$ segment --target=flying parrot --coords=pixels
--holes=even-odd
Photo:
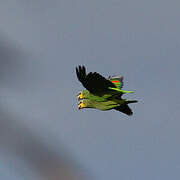
[[[128,104],[132,103],[136,103],[138,101],[134,100],[129,100],[129,101],[125,99],[118,100],[114,101],[116,100],[109,100],[101,102],[96,101],[91,99],[84,99],[79,102],[78,107],[79,109],[88,108],[93,108],[98,109],[104,111],[105,111],[109,110],[114,109],[121,112],[126,114],[128,115],[132,115],[133,113],[131,109],[129,108]]]
[[[128,106],[129,103],[133,103],[137,102],[136,100],[130,101],[121,98],[122,95],[126,93],[131,93],[134,91],[125,91],[121,89],[123,85],[123,76],[117,75],[119,76],[114,76],[110,77],[107,79],[102,76],[96,72],[91,72],[87,74],[86,75],[86,70],[84,66],[78,66],[80,67],[76,67],[76,72],[78,80],[79,80],[86,89],[87,90],[83,90],[77,95],[78,100],[81,100],[78,106],[79,109],[86,108],[95,108],[101,110],[106,110],[115,109],[125,113],[128,115],[132,115],[132,112]]]

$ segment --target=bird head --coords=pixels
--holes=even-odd
[[[82,99],[83,99],[83,95],[82,92],[79,92],[77,96],[78,101]]]
[[[80,101],[79,105],[78,103],[78,108],[79,110],[85,108],[86,106],[85,102],[84,101]]]
[[[83,99],[89,99],[90,94],[88,90],[83,90],[80,92],[79,93],[77,96],[78,101],[82,100]]]

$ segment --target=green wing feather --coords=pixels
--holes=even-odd
[[[133,93],[133,91],[128,91],[122,90],[118,88],[112,88],[110,87],[108,88],[122,93],[124,94],[127,93]]]
[[[133,93],[133,91],[129,91],[121,90],[121,88],[122,88],[124,84],[123,80],[123,76],[119,75],[111,77],[109,77],[109,80],[117,87],[115,88],[109,87],[109,89],[117,91],[123,94],[128,93]]]

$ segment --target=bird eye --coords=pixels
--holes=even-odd
[[[81,101],[77,104],[80,105],[82,102]]]

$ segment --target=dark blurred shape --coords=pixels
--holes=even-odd
[[[4,82],[10,80],[8,79],[13,79],[14,81],[18,78],[16,78],[21,72],[25,70],[24,67],[25,63],[23,62],[26,60],[25,57],[25,53],[19,49],[15,43],[12,43],[7,39],[0,37],[0,80]]]
[[[87,179],[83,173],[82,168],[80,169],[68,154],[65,153],[64,147],[55,152],[52,147],[41,141],[40,137],[34,135],[30,128],[26,126],[24,122],[30,119],[30,116],[25,119],[20,118],[16,113],[11,112],[11,110],[0,101],[0,154],[2,150],[17,156],[17,158],[25,160],[30,167],[41,175],[43,180],[45,179],[50,180],[76,180]],[[2,87],[9,88],[11,83],[14,83],[16,88],[16,82],[22,82],[18,80],[24,75],[26,66],[25,65],[26,58],[24,53],[19,49],[11,43],[0,38],[0,86]],[[2,95],[5,96],[5,94]]]
[[[18,158],[22,158],[37,172],[42,176],[42,179],[53,180],[76,180],[87,179],[83,173],[85,172],[80,172],[80,168],[76,164],[65,152],[64,148],[60,149],[58,153],[54,151],[40,140],[37,136],[33,135],[32,132],[21,123],[17,121],[20,121],[12,114],[5,114],[1,108],[0,115],[1,116],[0,123],[0,150],[2,149],[8,152],[15,154]]]

